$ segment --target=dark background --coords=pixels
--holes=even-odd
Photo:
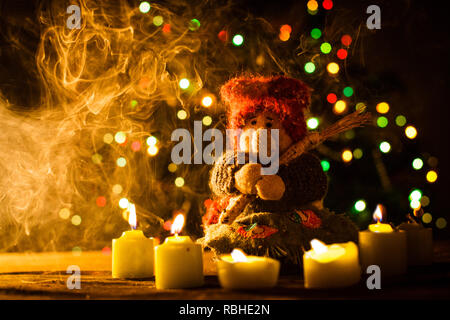
[[[421,152],[427,152],[439,159],[438,169],[439,177],[438,182],[431,186],[434,211],[439,210],[438,216],[448,216],[449,165],[448,135],[449,103],[449,53],[448,12],[439,3],[420,1],[334,1],[335,10],[346,10],[346,14],[365,23],[368,16],[365,9],[370,5],[375,4],[381,7],[381,30],[373,31],[361,46],[361,59],[367,73],[384,74],[389,79],[391,108],[397,112],[405,114],[410,122],[414,123],[419,132],[416,142]],[[34,55],[39,39],[39,27],[36,11],[40,2],[36,1],[17,0],[0,2],[0,92],[13,104],[33,108],[39,104],[39,87],[31,57]],[[306,1],[240,1],[240,6],[254,15],[263,17],[275,26],[287,23],[293,26],[294,32],[296,23],[305,17]],[[21,41],[16,43],[5,41],[12,36]]]

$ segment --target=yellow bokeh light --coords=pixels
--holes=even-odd
[[[377,104],[376,108],[377,112],[382,113],[380,114],[384,114],[388,112],[389,110],[389,104],[385,102],[380,102],[382,103]]]
[[[202,99],[201,103],[204,107],[208,108],[209,107],[213,104],[213,98],[210,96],[206,96]]]
[[[103,156],[97,153],[95,154],[94,154],[91,158],[93,162],[93,163],[97,164],[101,164],[102,162]]]
[[[127,160],[125,158],[121,157],[119,158],[118,158],[116,162],[117,164],[117,166],[121,167],[125,167],[127,163]]]
[[[422,221],[425,223],[430,223],[432,220],[432,215],[429,213],[425,213],[422,217]]]
[[[183,120],[187,118],[187,112],[184,110],[179,110],[177,113],[177,117],[181,120]]]
[[[307,4],[307,8],[311,11],[316,11],[318,8],[318,2],[315,0],[309,0]]]
[[[67,208],[62,208],[59,212],[59,217],[62,219],[67,219],[69,218],[71,213],[69,209]]]
[[[115,184],[112,188],[113,193],[118,194],[122,193],[123,189],[123,187],[119,184]]]
[[[427,172],[426,179],[428,182],[433,183],[437,180],[438,176],[437,172],[433,170],[431,170]]]
[[[209,116],[205,116],[202,121],[205,126],[207,126],[211,125],[212,121],[212,118]]]
[[[417,131],[415,127],[413,126],[408,126],[407,128],[406,126],[405,132],[406,136],[410,139],[412,139],[416,138],[417,134]]]
[[[146,142],[148,146],[152,146],[156,145],[158,141],[156,137],[152,136],[148,137],[150,138],[147,138]]]
[[[175,180],[175,184],[177,187],[181,187],[183,186],[185,182],[183,178],[181,177],[177,177]]]
[[[342,152],[342,160],[345,162],[349,162],[351,161],[353,157],[353,153],[349,150],[347,149]]]
[[[332,62],[327,65],[327,71],[332,74],[337,74],[339,71],[339,65],[336,63]]]
[[[170,163],[168,166],[168,168],[169,172],[173,172],[172,173],[176,171],[177,169],[177,165],[174,163]]]
[[[341,100],[338,100],[335,104],[333,110],[334,112],[338,114],[342,113],[346,110],[347,106],[345,101]]]
[[[82,220],[80,216],[78,215],[74,215],[71,220],[72,224],[76,226],[80,225]]]
[[[104,135],[103,139],[104,143],[109,144],[111,144],[114,140],[114,136],[110,133],[108,133]]]
[[[445,218],[441,217],[436,220],[436,227],[440,229],[444,229],[447,225],[447,222]]]
[[[153,145],[151,146],[147,149],[147,153],[152,156],[156,155],[159,151],[159,148],[157,146]]]

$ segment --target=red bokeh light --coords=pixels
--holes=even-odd
[[[291,33],[292,31],[292,29],[290,25],[286,24],[282,26],[281,25],[280,32],[283,33]]]
[[[348,54],[347,50],[343,49],[339,49],[337,52],[337,56],[338,58],[343,60],[344,59],[346,58]]]
[[[171,27],[170,24],[165,24],[162,29],[163,32],[165,33],[169,33],[171,31]]]
[[[228,40],[228,32],[224,30],[220,31],[218,34],[218,38],[223,42],[227,42]]]
[[[335,103],[337,101],[337,97],[336,94],[332,93],[329,93],[327,96],[327,101],[330,103]]]
[[[349,46],[351,44],[352,40],[351,36],[347,34],[345,35],[343,35],[341,39],[341,43],[345,46]]]
[[[96,203],[98,207],[105,207],[106,205],[106,201],[107,203],[106,197],[102,196],[100,196],[96,199]]]
[[[322,6],[323,4],[323,8],[327,10],[328,10],[332,9],[333,5],[333,2],[330,0],[324,0]]]
[[[136,152],[140,150],[141,149],[141,145],[140,141],[134,141],[131,145],[131,149]]]

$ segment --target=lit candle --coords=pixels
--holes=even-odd
[[[228,289],[246,289],[269,288],[273,287],[276,285],[278,278],[280,266],[280,262],[268,257],[250,256],[246,256],[245,253],[238,249],[234,249],[230,254],[220,256],[217,262],[217,268],[219,280],[222,287]]]
[[[157,289],[167,289],[199,287],[203,285],[204,281],[203,270],[203,254],[201,244],[196,244],[187,236],[178,236],[184,224],[184,217],[181,213],[175,219],[172,225],[171,232],[176,236],[167,237],[164,243],[155,248],[155,280]]]
[[[327,245],[314,238],[311,242],[312,249],[304,253],[303,258],[304,281],[306,288],[324,288],[345,287],[353,285],[359,282],[361,271],[358,256],[358,246],[353,242],[342,243]]]
[[[129,209],[129,223],[132,229],[131,231],[125,231],[120,238],[112,240],[112,278],[151,278],[154,274],[154,242],[153,238],[148,238],[143,234],[142,230],[135,230],[137,224],[135,206],[134,204],[130,204]]]
[[[403,231],[396,231],[388,224],[381,223],[383,215],[381,205],[378,204],[373,216],[376,224],[370,224],[368,230],[360,231],[359,234],[359,247],[362,267],[365,269],[371,265],[378,265],[380,268],[382,276],[392,276],[402,274],[406,272],[406,252],[407,248],[406,239],[406,233]]]
[[[422,224],[418,223],[414,218],[410,216],[410,221],[400,224],[399,229],[406,231],[407,245],[407,257],[408,265],[428,265],[432,264],[433,256],[433,251],[432,228],[424,228]],[[423,214],[423,210],[419,209],[414,209],[414,217],[420,219],[418,212]]]

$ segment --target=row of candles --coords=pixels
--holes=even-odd
[[[311,250],[304,253],[303,260],[304,283],[306,288],[326,288],[350,286],[359,282],[362,270],[371,265],[378,265],[383,276],[391,277],[405,273],[408,265],[426,265],[432,263],[432,233],[430,228],[425,228],[417,223],[405,223],[395,230],[390,224],[382,223],[382,206],[378,205],[373,216],[377,222],[368,226],[368,230],[359,231],[359,246],[352,242],[331,244],[327,245],[317,239],[311,240]],[[181,213],[174,220],[172,227],[173,236],[167,237],[162,245],[154,246],[154,238],[147,238],[141,230],[136,230],[136,213],[134,204],[129,205],[129,220],[132,230],[124,232],[120,238],[113,240],[112,251],[112,278],[125,278],[130,279],[155,277],[156,289],[169,289],[199,287],[204,284],[203,265],[203,253],[201,245],[194,243],[189,236],[179,236],[184,222],[184,217]],[[216,263],[220,285],[228,289],[245,289],[268,288],[275,286],[278,280],[280,261],[268,257],[248,256],[237,248],[229,254],[220,256]]]

